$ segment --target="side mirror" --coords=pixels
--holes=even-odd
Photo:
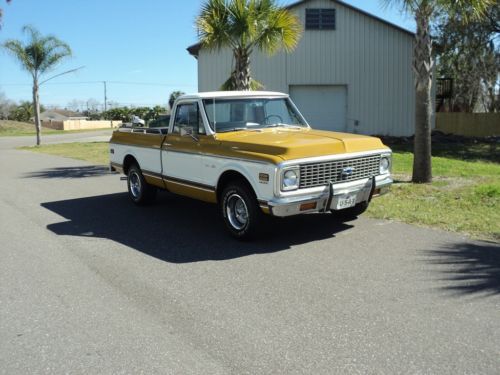
[[[193,134],[193,128],[191,127],[182,127],[180,130],[180,135],[183,137],[191,137],[193,140],[198,141],[198,138],[194,135]]]

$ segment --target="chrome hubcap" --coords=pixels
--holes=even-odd
[[[130,190],[134,198],[138,198],[140,196],[141,186],[141,182],[139,177],[137,173],[133,172],[129,177],[129,180]]]
[[[248,219],[248,210],[245,202],[242,197],[236,194],[232,194],[226,201],[226,213],[231,226],[237,230],[241,230],[247,225]]]

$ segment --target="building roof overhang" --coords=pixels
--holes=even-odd
[[[330,0],[343,6],[358,12],[366,16],[370,17],[391,27],[399,31],[407,34],[413,37],[415,34],[411,31],[370,13],[352,5],[340,0]],[[186,48],[189,54],[197,58],[199,54],[199,52],[202,47],[202,43],[196,43]],[[305,3],[311,0],[302,0],[295,2],[286,6],[287,9],[291,9],[304,3]]]

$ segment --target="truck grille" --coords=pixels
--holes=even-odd
[[[335,183],[351,181],[375,176],[380,174],[379,169],[381,155],[374,155],[372,156],[355,158],[351,159],[331,161],[307,164],[300,165],[300,183],[299,188],[308,188],[327,185],[330,182]]]

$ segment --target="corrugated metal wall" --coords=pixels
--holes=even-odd
[[[348,97],[347,120],[347,130],[355,133],[403,136],[414,134],[414,89],[412,69],[412,53],[413,39],[412,35],[384,23],[374,18],[330,0],[312,0],[291,8],[305,24],[305,8],[336,8],[336,31],[323,30],[305,31],[297,49],[289,55],[282,53],[269,57],[258,52],[253,53],[251,66],[253,77],[264,84],[267,90],[289,92],[289,85],[347,85]],[[218,90],[231,73],[232,57],[229,49],[214,53],[201,49],[198,58],[198,79],[200,91]]]

